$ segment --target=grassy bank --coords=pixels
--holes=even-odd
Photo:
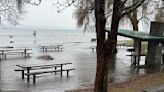
[[[154,73],[141,76],[138,77],[134,79],[128,81],[121,84],[117,84],[113,86],[109,87],[111,86],[109,86],[108,90],[110,90],[110,92],[134,92],[143,91],[143,90],[152,88],[156,86],[158,86],[162,84],[164,84],[164,72],[157,72],[159,73]]]
[[[108,89],[109,91],[110,92],[143,92],[143,90],[153,88],[160,85],[164,84],[164,72],[157,72],[155,73],[151,73],[136,77],[137,78],[131,79],[130,80],[119,84],[115,84],[109,85]],[[65,92],[93,92],[93,88],[90,88],[86,89],[82,89],[67,91]]]
[[[141,45],[141,53],[145,54],[147,51],[148,46],[148,42],[142,42]],[[133,40],[123,40],[124,44],[125,42],[126,47],[133,47]]]
[[[124,40],[124,42],[125,42],[127,47],[133,47],[133,40]],[[148,43],[146,42],[142,42],[141,45],[142,45],[141,48],[142,46],[141,50],[146,50],[147,48]]]

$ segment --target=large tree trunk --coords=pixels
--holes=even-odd
[[[97,68],[96,72],[95,87],[94,91],[97,92],[107,92],[107,84],[108,76],[109,62],[111,62],[113,61],[114,53],[116,47],[117,39],[117,34],[119,22],[121,18],[124,14],[122,14],[123,3],[122,0],[114,0],[113,7],[112,21],[111,28],[111,34],[109,38],[108,39],[107,43],[105,45],[105,22],[106,22],[104,14],[105,0],[95,0],[95,11],[96,23],[97,41]]]
[[[160,42],[160,40],[158,41],[148,41],[148,49],[146,61],[146,65],[148,69],[148,73],[149,72],[159,71],[162,63],[161,64],[162,54],[162,46],[163,42]],[[163,36],[164,30],[164,22],[151,22],[150,33],[150,35],[157,36]]]
[[[104,70],[105,74],[104,76],[104,83],[106,83],[105,85],[107,88],[107,82],[105,82],[106,81],[108,81],[108,74],[109,64],[111,64],[116,61],[114,61],[114,57],[117,41],[117,34],[120,18],[121,20],[121,13],[117,11],[119,11],[119,6],[121,2],[118,0],[114,0],[113,9],[112,22],[111,26],[111,30],[110,37],[108,37],[108,39],[105,45],[105,52],[104,50],[105,54],[105,60],[106,66]],[[107,91],[102,91],[105,92]]]
[[[94,91],[97,92],[107,92],[107,88],[106,85],[103,84],[106,84],[103,79],[105,72],[104,73],[105,67],[104,51],[105,45],[105,26],[106,20],[104,14],[104,9],[103,4],[104,6],[104,0],[95,0],[95,11],[96,25],[97,41],[97,63],[96,74],[95,83],[95,87]],[[106,80],[105,82],[107,82]]]

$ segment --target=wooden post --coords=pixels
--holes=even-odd
[[[155,69],[153,68],[159,69],[160,67],[161,62],[162,58],[162,44],[161,46],[159,45],[160,41],[148,41],[148,51],[146,59],[146,63],[148,67],[148,68]],[[164,32],[164,22],[151,22],[150,35],[159,36],[163,36]]]
[[[137,52],[137,64],[138,68],[140,65],[140,61],[141,49],[141,42],[142,41],[138,40],[137,41],[138,45],[137,43],[138,47],[137,45],[138,48],[136,52]]]

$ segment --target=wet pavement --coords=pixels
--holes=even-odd
[[[0,92],[64,92],[64,90],[68,90],[72,89],[83,88],[91,86],[93,86],[94,81],[95,77],[96,67],[96,53],[91,51],[88,46],[81,46],[77,45],[73,44],[75,45],[70,45],[61,52],[51,52],[43,53],[37,50],[37,47],[34,47],[33,50],[34,53],[31,58],[29,58],[25,59],[20,57],[16,58],[13,56],[10,57],[6,60],[4,60],[0,61]],[[36,77],[36,84],[33,84],[32,81],[28,83],[26,79],[22,80],[21,77],[21,73],[19,72],[15,72],[14,69],[17,69],[16,65],[19,64],[33,64],[46,63],[44,64],[51,63],[62,63],[65,62],[69,62],[74,63],[69,67],[73,67],[77,69],[73,71],[70,71],[69,77],[67,78],[65,73],[63,77],[60,77],[60,74],[55,75],[52,73],[42,74]],[[131,53],[127,52],[125,48],[118,49],[118,50],[116,62],[112,68],[110,72],[112,72],[112,77],[110,77],[113,82],[120,82],[128,80],[129,78],[144,74],[145,73],[144,69],[140,69],[140,70],[135,69],[131,66],[130,57],[126,56],[126,55]],[[49,54],[55,58],[54,60],[50,61],[43,60],[37,59],[37,55],[38,56],[44,54]],[[141,58],[142,63],[144,63]]]

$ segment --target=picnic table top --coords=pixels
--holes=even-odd
[[[136,50],[133,48],[128,48],[127,51],[130,52],[134,52]]]
[[[125,56],[146,56],[146,54],[145,53],[137,54],[133,53],[135,54],[127,55]]]
[[[2,48],[4,49],[0,48],[0,51],[11,51],[24,50],[33,50],[29,48]]]
[[[54,45],[38,45],[41,47],[52,47],[59,46],[63,46],[63,44],[56,44]]]
[[[38,67],[51,66],[59,66],[64,65],[71,64],[73,63],[55,63],[57,64],[51,63],[53,64],[29,64],[23,65],[25,64],[19,65],[15,65],[22,68],[27,68]]]
[[[15,48],[12,46],[2,46],[4,47],[0,47],[1,48]]]

